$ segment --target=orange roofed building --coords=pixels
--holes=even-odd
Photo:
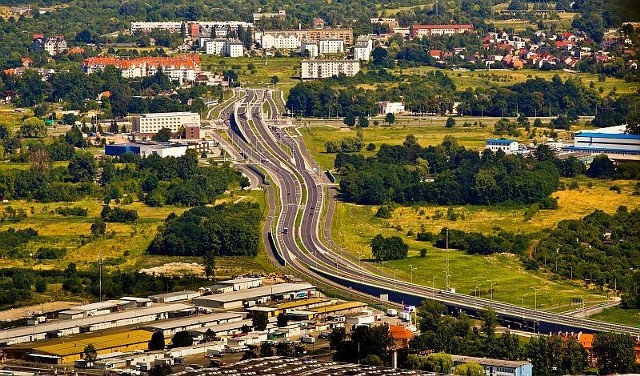
[[[413,337],[413,332],[403,326],[395,325],[389,325],[389,334],[392,338],[394,343],[394,348],[398,349],[403,348],[408,348],[409,342]]]
[[[181,83],[194,81],[201,71],[200,57],[197,55],[184,55],[175,57],[147,57],[132,59],[123,59],[112,57],[94,57],[83,60],[82,66],[84,71],[88,74],[94,73],[103,70],[109,65],[121,70],[124,78],[138,78],[152,76],[161,69],[172,81],[177,81]]]

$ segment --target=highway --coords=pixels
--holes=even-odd
[[[580,330],[588,332],[610,331],[619,332],[640,336],[640,328],[631,327],[562,315],[430,288],[394,279],[387,275],[379,275],[367,269],[360,268],[357,259],[348,252],[344,252],[331,238],[330,226],[335,206],[334,190],[328,180],[315,165],[300,137],[293,137],[281,128],[268,125],[266,120],[275,121],[278,117],[277,98],[272,98],[272,92],[264,89],[245,89],[244,95],[236,95],[237,100],[221,111],[221,117],[230,119],[229,138],[242,155],[266,172],[278,189],[271,189],[269,202],[271,210],[265,226],[265,240],[268,232],[272,232],[277,250],[270,250],[280,254],[288,266],[300,274],[354,294],[368,292],[369,300],[380,298],[371,291],[389,293],[389,299],[397,304],[401,301],[417,303],[424,298],[435,299],[445,304],[452,313],[461,309],[471,314],[493,307],[504,325],[513,325],[513,329],[522,329],[546,333],[553,330]],[[265,102],[270,106],[270,119],[263,119],[262,107]]]

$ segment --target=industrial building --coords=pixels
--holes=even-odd
[[[237,291],[242,290],[259,287],[263,285],[263,277],[245,277],[243,278],[237,278],[223,281],[219,281],[219,285],[224,285],[232,287],[232,291]]]
[[[190,126],[195,126],[200,127],[201,123],[199,114],[190,112],[170,112],[168,113],[151,113],[136,115],[132,116],[132,122],[133,132],[135,133],[152,135],[164,128],[170,129],[173,134],[179,131],[181,127]]]
[[[574,136],[574,145],[561,148],[563,152],[580,153],[587,153],[593,155],[604,154],[613,160],[640,160],[640,135],[626,133],[626,126],[616,126],[576,132]]]
[[[333,60],[311,59],[301,61],[300,75],[302,79],[311,79],[330,78],[334,76],[344,75],[349,76],[355,76],[360,70],[360,60]]]
[[[209,143],[204,141],[200,142],[165,142],[143,141],[138,141],[134,142],[130,142],[114,144],[109,144],[105,145],[105,156],[117,157],[128,152],[144,157],[155,155],[162,157],[179,157],[185,155],[188,149],[194,149],[198,155],[209,150]]]
[[[152,331],[161,331],[165,337],[171,337],[178,332],[183,331],[187,331],[202,328],[208,328],[222,324],[241,321],[245,318],[246,314],[229,312],[230,313],[202,314],[178,319],[154,323],[153,323],[143,328]]]
[[[84,347],[92,343],[99,355],[108,354],[115,352],[130,352],[138,350],[146,350],[152,333],[144,330],[128,330],[108,334],[98,333],[80,336],[72,339],[54,339],[41,344],[36,344],[32,346],[16,346],[7,348],[3,350],[9,358],[25,360],[44,363],[57,364],[66,364],[73,363],[83,358]]]
[[[306,298],[315,293],[315,287],[307,283],[283,283],[278,284],[231,292],[198,297],[193,299],[193,303],[199,307],[205,307],[227,309],[231,309],[242,308],[244,305],[251,306],[268,302],[274,300],[290,300]]]
[[[474,362],[480,364],[484,369],[486,375],[495,376],[532,376],[533,367],[531,363],[524,361],[510,361],[498,359],[483,358],[455,355],[451,355],[454,365],[454,370],[456,366],[470,362]]]
[[[169,293],[159,294],[149,296],[149,299],[157,303],[169,303],[188,300],[195,298],[200,296],[200,293],[196,291],[186,290],[174,292]]]
[[[62,337],[76,334],[134,325],[191,314],[195,309],[190,305],[178,303],[178,304],[159,305],[146,308],[134,309],[130,309],[123,312],[119,312],[99,315],[76,319],[55,320],[28,327],[19,327],[0,331],[0,347],[16,344],[41,340]]]

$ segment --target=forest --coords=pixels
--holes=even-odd
[[[597,92],[572,79],[563,80],[557,75],[548,81],[541,78],[529,79],[525,82],[499,88],[493,87],[486,88],[478,87],[474,89],[468,88],[464,91],[457,91],[451,78],[439,71],[430,72],[421,77],[393,76],[383,70],[377,71],[373,70],[366,73],[361,73],[354,77],[338,77],[318,82],[305,82],[297,84],[290,92],[286,106],[294,113],[304,116],[320,117],[360,115],[368,116],[377,113],[376,103],[380,101],[402,101],[410,112],[445,115],[453,110],[454,103],[459,102],[457,109],[460,114],[476,116],[515,117],[521,114],[528,117],[565,115],[570,121],[575,121],[578,116],[594,115],[597,107],[612,100],[601,100]],[[611,121],[602,121],[602,124],[618,123],[626,119],[627,111],[622,114],[607,113],[600,115],[599,119],[615,118]],[[379,85],[373,90],[352,87],[357,84]],[[606,106],[616,108],[624,105],[616,102]],[[394,83],[383,87],[382,83]]]
[[[621,205],[613,215],[597,210],[583,218],[578,220],[564,220],[546,237],[541,240],[534,253],[531,268],[541,268],[567,278],[581,280],[598,285],[623,290],[623,307],[640,308],[640,274],[634,271],[640,267],[640,233],[637,228],[640,221],[640,210],[636,209],[630,210]]]
[[[418,203],[428,203],[444,205],[461,205],[468,204],[489,205],[501,203],[509,203],[523,205],[541,202],[559,187],[560,172],[552,160],[546,160],[548,154],[545,148],[540,149],[539,158],[526,158],[520,155],[506,155],[485,150],[482,155],[458,145],[456,139],[448,135],[441,145],[424,147],[420,146],[414,136],[408,135],[403,145],[392,146],[382,145],[375,157],[365,158],[361,155],[337,154],[335,165],[341,175],[340,186],[340,193],[343,200],[360,204],[381,204],[392,201],[403,204]]]
[[[253,256],[257,254],[260,235],[260,223],[262,219],[262,214],[257,204],[240,202],[236,204],[222,204],[211,207],[200,206],[191,209],[180,216],[170,215],[159,228],[157,234],[148,249],[149,254],[156,254],[180,256]]]

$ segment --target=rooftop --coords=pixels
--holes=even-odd
[[[364,308],[368,306],[366,303],[358,302],[346,302],[343,303],[327,306],[315,308],[314,311],[322,314],[325,313],[330,313],[343,310],[360,308]]]
[[[220,284],[226,285],[240,283],[245,283],[258,281],[262,281],[264,279],[261,277],[245,277],[243,278],[237,278],[229,280],[221,281],[217,282]]]
[[[181,327],[195,325],[209,323],[218,322],[222,320],[227,320],[235,318],[241,318],[244,316],[239,313],[219,313],[217,314],[209,314],[192,316],[185,318],[178,319],[166,321],[162,321],[150,323],[149,328],[164,330],[179,328]]]
[[[317,297],[313,298],[311,298],[298,300],[289,302],[282,303],[277,305],[277,308],[282,310],[295,308],[300,307],[305,305],[309,305],[327,302],[328,302],[332,299]]]
[[[475,362],[481,365],[496,366],[501,367],[516,368],[527,365],[530,365],[531,363],[524,361],[511,361],[498,359],[474,357],[457,355],[451,355],[452,359],[455,363],[460,363]]]
[[[57,356],[67,356],[84,352],[85,345],[93,344],[98,351],[124,345],[125,344],[146,342],[150,340],[152,333],[144,330],[128,330],[120,332],[107,334],[99,332],[93,334],[76,336],[72,341],[68,338],[61,338],[49,340],[42,344],[34,346],[28,346],[28,348],[32,348],[34,351],[41,352]],[[17,346],[20,348],[25,348],[25,346]]]
[[[513,140],[502,138],[498,139],[489,139],[485,142],[490,143],[499,144],[503,144],[507,145],[512,143],[517,142],[517,140]]]
[[[220,302],[228,302],[245,300],[265,296],[284,294],[296,291],[315,289],[315,287],[308,283],[283,283],[269,286],[265,286],[249,289],[225,293],[199,297],[195,300],[201,301],[204,300],[208,300]]]

